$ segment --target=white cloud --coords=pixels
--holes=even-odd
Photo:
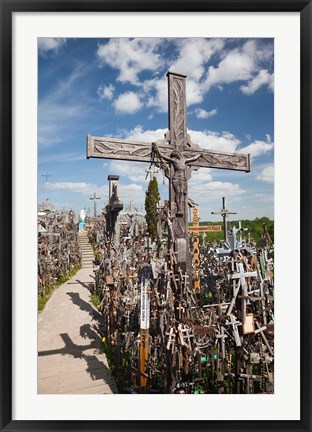
[[[156,107],[159,112],[168,112],[168,88],[167,81],[164,76],[163,78],[148,80],[144,81],[142,85],[144,92],[148,95],[147,100],[147,107]],[[186,100],[187,106],[192,106],[190,105],[201,103],[204,95],[203,88],[199,83],[191,79],[187,78],[186,85]]]
[[[259,67],[263,62],[268,60],[273,56],[272,46],[261,46],[256,40],[248,40],[242,47],[238,47],[227,52],[219,63],[217,67],[211,66],[209,67],[205,83],[205,90],[208,91],[213,85],[228,84],[237,81],[241,81],[252,80],[259,69]]]
[[[210,111],[206,111],[206,110],[200,108],[196,108],[195,110],[195,114],[198,119],[206,119],[213,116],[217,114],[217,109],[214,109]]]
[[[211,131],[195,131],[189,130],[188,133],[190,134],[192,142],[199,145],[201,148],[211,150],[229,152],[236,152],[240,142],[234,135],[228,132],[224,132],[220,133]]]
[[[259,180],[271,183],[275,182],[274,181],[274,167],[273,165],[269,165],[269,166],[264,167],[261,172],[256,178]]]
[[[59,182],[53,183],[47,182],[45,187],[49,190],[54,191],[66,191],[72,194],[74,192],[81,194],[84,199],[88,198],[87,199],[88,204],[90,204],[89,199],[95,192],[97,196],[101,198],[101,202],[107,203],[108,199],[108,182],[104,185],[98,185],[90,183],[82,182]],[[138,184],[134,183],[128,184],[122,184],[121,180],[118,189],[120,199],[125,203],[131,201],[139,203],[144,202],[145,192],[142,186]],[[122,181],[122,175],[121,178]]]
[[[266,134],[266,136],[265,134],[267,142],[269,142],[270,143],[272,138],[271,138],[270,134]]]
[[[101,85],[100,85],[97,91],[97,93],[100,99],[112,100],[115,88],[116,87],[111,84],[107,85],[109,86]]]
[[[214,182],[203,183],[201,184],[195,183],[190,183],[190,193],[192,197],[196,202],[196,199],[203,201],[203,196],[209,197],[209,199],[218,198],[224,196],[231,196],[231,198],[243,195],[246,191],[240,187],[240,185],[235,183],[214,181]]]
[[[273,149],[274,147],[274,143],[270,141],[270,137],[271,136],[267,135],[267,141],[265,142],[260,140],[256,140],[247,146],[243,148],[239,149],[239,153],[250,153],[252,158],[270,153]]]
[[[122,182],[122,178],[121,176],[121,181],[119,187],[119,196],[124,205],[124,208],[130,201],[135,205],[140,205],[144,203],[145,195],[145,189],[143,189],[142,185],[140,185],[135,183],[127,184],[123,184]]]
[[[260,194],[255,194],[255,197],[257,201],[261,201],[261,202],[273,204],[274,202],[274,195],[270,194],[262,193],[258,193]]]
[[[124,185],[123,183],[122,188],[122,190],[121,195],[122,194],[126,197],[127,197],[129,193],[137,193],[143,191],[142,186],[134,183],[132,184]]]
[[[63,190],[68,191],[80,193],[83,195],[90,195],[91,197],[95,191],[97,195],[103,197],[101,196],[107,195],[107,186],[101,186],[90,183],[82,182],[46,182],[46,188],[50,190],[59,191]]]
[[[140,183],[144,183],[148,182],[145,180],[146,174],[145,170],[149,168],[149,164],[139,163],[141,162],[125,161],[111,161],[108,163],[104,163],[104,167],[108,172],[112,174],[121,175],[124,177],[128,177],[132,182]]]
[[[156,107],[159,112],[167,112],[168,108],[168,94],[167,81],[164,76],[163,78],[159,79],[145,80],[142,85],[144,92],[148,95],[147,100],[147,107]]]
[[[135,128],[130,131],[128,131],[124,132],[124,138],[127,139],[134,141],[139,141],[151,143],[154,142],[164,139],[164,135],[167,131],[167,129],[146,130],[144,131],[142,126],[138,125]]]
[[[259,71],[259,72],[256,76],[245,85],[241,86],[240,88],[243,93],[247,95],[251,95],[255,93],[259,88],[263,86],[267,86],[271,91],[273,91],[274,85],[274,73],[270,74],[267,69],[263,69]]]
[[[52,51],[57,52],[66,42],[66,38],[55,38],[43,37],[39,37],[38,40],[38,48],[40,53],[42,54],[47,53]]]
[[[189,184],[192,185],[192,184],[197,185],[200,183],[208,182],[212,180],[211,170],[208,168],[202,168],[197,171],[193,170],[192,173],[192,175]]]
[[[170,69],[171,71],[180,73],[188,76],[188,78],[194,81],[198,81],[203,77],[205,70],[205,66],[209,61],[212,55],[223,48],[224,44],[224,39],[188,38],[185,39],[177,39],[176,43],[177,43],[179,50],[179,56],[175,62],[171,64]]]
[[[119,70],[118,81],[124,82],[128,81],[135,84],[138,80],[138,74],[145,70],[155,71],[161,67],[163,63],[161,55],[157,51],[162,40],[155,38],[136,38],[132,39],[126,38],[111,38],[108,43],[99,45],[97,52],[97,56],[102,64],[107,64],[116,69]]]
[[[141,109],[143,105],[139,97],[136,93],[130,91],[119,95],[117,99],[115,100],[113,104],[115,109],[117,113],[124,114],[133,114],[137,112]]]
[[[98,46],[97,55],[102,64],[108,64],[119,72],[117,80],[123,82],[128,82],[143,89],[140,101],[148,107],[154,107],[160,112],[166,112],[168,108],[168,100],[167,81],[164,74],[167,70],[187,75],[186,90],[186,98],[188,106],[202,102],[205,95],[213,85],[221,89],[223,84],[229,84],[236,81],[244,81],[248,83],[241,86],[243,92],[251,94],[264,85],[273,90],[273,77],[266,68],[273,55],[273,50],[270,44],[265,45],[255,40],[249,40],[239,47],[226,49],[226,39],[184,38],[172,39],[173,48],[167,57],[160,54],[166,50],[167,38],[116,38]],[[139,74],[144,71],[153,71],[154,78],[140,81]],[[219,55],[220,60],[218,65],[207,68],[213,55]],[[229,41],[227,46],[231,46]]]
[[[191,79],[187,79],[186,88],[186,100],[187,106],[200,103],[203,101],[203,90],[200,84],[195,81]]]

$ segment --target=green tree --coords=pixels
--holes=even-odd
[[[145,199],[145,208],[146,214],[145,216],[149,235],[153,240],[157,235],[157,205],[160,199],[160,195],[159,193],[157,179],[154,177],[149,183],[148,188],[146,192]]]

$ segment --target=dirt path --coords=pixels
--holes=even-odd
[[[88,393],[92,394],[117,393],[117,388],[109,371],[105,354],[100,353],[101,341],[97,331],[98,327],[101,323],[101,316],[94,308],[90,302],[90,288],[93,284],[94,280],[92,268],[83,268],[70,280],[57,288],[47,303],[43,312],[39,314],[38,325],[38,393],[53,394]]]

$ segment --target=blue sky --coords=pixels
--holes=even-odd
[[[206,39],[202,38],[166,39],[159,38],[69,39],[39,38],[38,43],[38,202],[42,203],[47,196],[56,209],[74,209],[77,213],[81,207],[93,209],[93,202],[89,199],[95,193],[102,199],[97,201],[97,208],[101,209],[108,200],[108,174],[120,175],[120,196],[125,206],[131,202],[140,210],[144,207],[145,192],[148,184],[145,170],[150,166],[142,163],[93,159],[86,160],[86,135],[107,136],[152,142],[163,138],[168,126],[166,74],[168,70],[187,75],[186,93],[187,101],[187,126],[193,142],[208,150],[251,153],[252,171],[248,173],[203,168],[193,174],[189,184],[189,196],[199,204],[199,215],[202,220],[219,220],[221,217],[211,215],[211,211],[220,211],[223,195],[229,209],[237,212],[236,218],[274,217],[274,50],[273,39]],[[166,199],[168,195],[168,183],[157,173],[161,198]],[[51,175],[46,183],[45,173]]]

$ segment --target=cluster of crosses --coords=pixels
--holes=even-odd
[[[172,322],[167,322],[168,334],[164,329],[164,321],[161,325],[161,338],[166,339],[166,363],[173,369],[177,368],[174,354],[177,348],[175,344],[177,331],[181,350],[178,359],[185,371],[189,369],[189,359],[180,355],[191,348],[191,335],[185,320],[191,320],[191,315],[184,313],[192,308],[200,321],[197,309],[197,302],[189,288],[192,277],[197,274],[192,267],[191,252],[189,248],[189,232],[199,233],[198,216],[193,227],[188,227],[188,182],[193,171],[203,167],[234,170],[246,172],[250,172],[250,155],[204,150],[192,142],[187,132],[186,119],[186,76],[168,71],[169,103],[169,128],[163,140],[155,142],[136,142],[106,137],[87,136],[87,158],[99,158],[151,163],[164,170],[169,182],[168,236],[173,246],[174,260],[168,253],[167,265],[171,288],[167,289],[158,277],[159,293],[163,290],[165,298],[170,290],[169,303],[174,311]],[[248,271],[248,265],[242,265],[233,258],[231,276],[228,280],[232,282],[233,296],[231,303],[210,305],[211,309],[216,307],[225,320],[226,326],[218,324],[218,314],[211,313],[212,320],[222,342],[222,360],[224,365],[226,361],[224,340],[227,336],[234,339],[237,350],[241,348],[241,340],[237,326],[243,326],[243,334],[260,334],[263,340],[259,346],[265,344],[271,356],[273,352],[263,332],[264,328],[248,312],[247,304],[249,286],[245,279],[257,277],[257,271]],[[152,268],[147,262],[139,277],[141,297],[140,314],[140,381],[142,386],[146,385],[146,364],[151,361],[149,355],[149,325],[150,297],[152,290]],[[170,393],[176,388],[177,376],[172,374],[169,367],[166,367],[166,390]],[[224,199],[221,214],[224,221],[224,234],[227,235],[226,218],[230,213],[226,208]],[[105,287],[107,296],[117,299],[118,288]],[[204,342],[208,337],[206,327],[200,326],[195,330],[198,336],[202,335]],[[110,197],[110,205],[119,204],[115,211],[122,210],[119,201],[111,190]],[[237,360],[237,382],[243,378]],[[233,311],[235,305],[242,321],[237,321]],[[164,320],[165,312],[160,307],[158,320]],[[232,333],[226,334],[224,329],[230,325],[234,328]],[[117,315],[121,308],[115,307],[114,323]],[[247,379],[252,378],[252,372],[248,368]],[[115,328],[113,334],[121,337]],[[264,353],[259,353],[260,357],[265,358]],[[203,341],[202,349],[207,348]],[[260,300],[264,302],[262,293]],[[261,307],[265,311],[265,303]],[[120,347],[120,341],[115,343]],[[224,376],[224,369],[220,376]],[[112,182],[117,179],[111,178]]]

